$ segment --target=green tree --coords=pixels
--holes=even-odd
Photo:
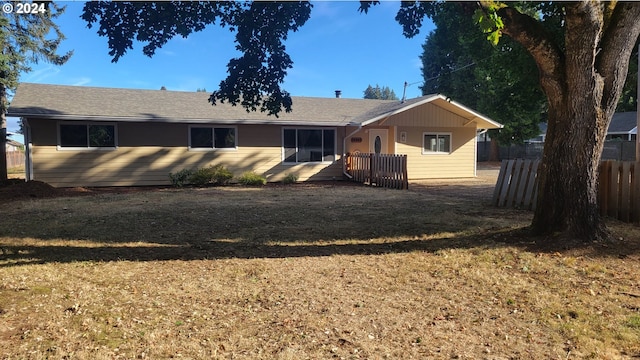
[[[638,96],[637,92],[638,88],[637,86],[638,82],[638,50],[640,46],[640,41],[637,41],[634,47],[634,51],[631,56],[627,78],[619,101],[616,110],[617,112],[636,111],[637,107]]]
[[[433,6],[429,16],[437,27],[427,37],[421,56],[424,84],[421,88],[424,94],[441,93],[483,113],[505,125],[503,129],[490,131],[490,136],[501,144],[521,143],[539,134],[539,124],[543,119],[545,98],[539,86],[536,64],[524,48],[510,39],[504,39],[499,46],[492,46],[473,21],[472,16],[476,7],[474,3],[439,3]]]
[[[283,43],[291,31],[295,31],[309,19],[312,5],[307,2],[247,2],[241,1],[207,2],[118,2],[96,1],[85,3],[82,16],[91,28],[96,22],[99,26],[97,33],[108,38],[109,53],[115,63],[132,47],[133,38],[146,44],[143,48],[143,54],[151,56],[170,39],[177,35],[185,37],[194,32],[201,31],[207,26],[217,23],[235,33],[236,49],[242,52],[242,56],[230,60],[227,66],[229,75],[210,96],[209,101],[215,105],[218,101],[241,105],[248,111],[258,110],[277,116],[281,109],[290,112],[292,103],[290,94],[279,87],[292,63]]]
[[[609,235],[598,209],[598,170],[607,130],[620,98],[628,72],[630,57],[640,32],[640,3],[624,3],[584,2],[580,3],[562,3],[543,10],[550,10],[549,18],[561,18],[564,37],[560,40],[545,28],[545,23],[510,6],[493,7],[488,3],[482,10],[490,15],[493,11],[503,22],[491,30],[507,35],[524,46],[530,53],[538,66],[541,86],[548,100],[548,127],[539,179],[537,206],[531,228],[535,234],[547,236],[562,233],[567,241],[607,239]]]
[[[39,6],[36,14],[19,14],[15,12],[1,12],[0,17],[0,45],[2,52],[0,57],[0,180],[7,180],[6,147],[6,113],[8,105],[8,96],[17,86],[20,75],[31,70],[31,65],[43,61],[49,62],[56,65],[62,65],[71,57],[72,51],[62,55],[58,55],[58,46],[65,37],[53,21],[64,12],[64,8],[52,3],[33,3]]]
[[[394,91],[387,86],[381,88],[377,83],[375,88],[370,85],[364,90],[364,99],[371,99],[392,100],[399,100],[396,95]]]

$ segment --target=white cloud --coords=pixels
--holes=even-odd
[[[91,82],[91,78],[87,77],[82,77],[75,81],[72,81],[72,86],[82,86],[90,83]]]
[[[51,64],[47,64],[42,67],[38,68],[30,73],[22,74],[21,79],[22,82],[40,83],[45,82],[46,79],[54,76],[58,74],[61,70],[57,67]]]

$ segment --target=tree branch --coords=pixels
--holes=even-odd
[[[596,60],[596,69],[600,73],[604,80],[604,94],[610,95],[602,99],[602,106],[607,112],[615,110],[618,98],[623,89],[628,70],[628,61],[619,62],[620,59],[628,60],[630,57],[640,32],[640,3],[632,2],[618,2],[615,7],[611,15],[600,44],[601,51]]]
[[[540,79],[540,83],[550,102],[561,100],[555,96],[562,94],[565,88],[565,74],[564,70],[565,62],[564,56],[559,46],[553,41],[553,37],[544,29],[540,23],[529,16],[521,13],[512,7],[504,7],[497,11],[503,20],[504,26],[502,33],[507,35],[522,45],[533,57],[538,67]]]

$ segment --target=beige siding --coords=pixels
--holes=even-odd
[[[328,180],[342,177],[342,169],[340,159],[344,129],[337,129],[337,159],[334,163],[286,165],[282,163],[282,126],[241,125],[237,127],[237,149],[223,149],[210,151],[188,150],[188,124],[138,123],[117,123],[118,148],[114,150],[57,150],[57,125],[55,121],[29,120],[32,127],[33,178],[59,187],[80,186],[107,186],[160,185],[169,184],[168,174],[187,168],[195,168],[218,164],[223,164],[237,176],[246,171],[255,171],[267,177],[269,181],[280,181],[289,173],[297,174],[300,180]]]
[[[432,104],[425,104],[422,106],[413,108],[396,115],[386,120],[383,124],[389,126],[401,126],[422,127],[426,126],[433,127],[460,127],[465,125],[466,120],[463,118],[444,109]],[[467,126],[475,130],[475,123],[467,125]]]
[[[454,178],[475,177],[475,136],[476,132],[475,128],[420,127],[407,127],[397,126],[397,133],[407,132],[407,143],[396,142],[397,154],[407,154],[408,169],[408,176],[410,180],[437,178]],[[452,137],[452,152],[449,154],[422,154],[423,133],[451,133]]]

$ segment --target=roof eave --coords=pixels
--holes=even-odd
[[[43,118],[61,121],[78,121],[111,122],[147,122],[170,123],[210,123],[232,125],[239,125],[243,124],[250,125],[279,125],[302,126],[329,126],[334,127],[347,126],[348,124],[341,122],[321,121],[287,120],[278,119],[268,120],[239,119],[229,120],[214,119],[208,118],[178,118],[146,117],[135,116],[129,117],[118,117],[94,115],[51,114],[19,112],[6,115],[13,117],[36,118]]]

